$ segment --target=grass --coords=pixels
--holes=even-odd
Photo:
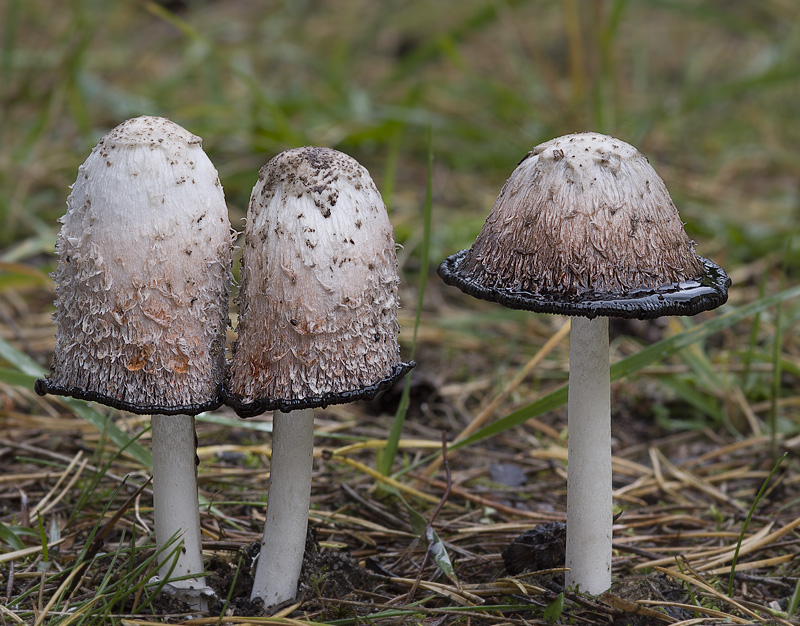
[[[431,271],[442,257],[471,244],[505,178],[532,145],[559,135],[591,128],[636,144],[664,179],[699,250],[726,268],[735,280],[728,306],[693,320],[612,325],[615,387],[615,498],[623,513],[615,528],[614,595],[674,619],[795,622],[800,595],[796,487],[800,473],[800,367],[798,337],[798,91],[800,87],[800,9],[790,0],[738,3],[661,0],[365,2],[71,1],[52,7],[43,0],[10,0],[0,7],[0,481],[0,623],[141,624],[180,610],[160,603],[147,583],[154,556],[147,488],[116,519],[69,600],[59,589],[85,556],[96,534],[131,497],[149,471],[147,421],[78,402],[37,399],[31,381],[46,369],[53,346],[51,269],[58,218],[78,167],[101,136],[125,118],[141,114],[164,114],[199,135],[220,173],[235,228],[240,229],[257,171],[276,151],[305,144],[327,145],[348,152],[369,168],[387,202],[398,242],[402,276],[401,344],[421,363],[407,389],[408,418],[393,420],[396,398],[383,405],[334,407],[318,421],[313,516],[326,555],[347,549],[362,565],[374,561],[392,575],[334,597],[321,581],[296,611],[257,620],[241,602],[248,575],[246,550],[262,526],[270,421],[241,422],[224,411],[198,418],[205,547],[225,605],[253,623],[356,623],[368,616],[374,623],[523,623],[636,619],[629,606],[610,598],[590,600],[547,585],[542,577],[508,576],[498,554],[532,523],[563,518],[567,344],[560,340],[537,356],[562,321],[479,303],[441,285]],[[431,526],[451,560],[458,584],[444,578],[434,562],[419,570],[426,544],[397,493],[429,521],[446,488],[444,471],[427,475],[443,429],[450,433],[451,494]],[[523,468],[527,482],[514,488],[494,479],[506,464]],[[464,440],[452,440],[479,414],[490,420]],[[769,473],[782,453],[789,454],[768,482]],[[420,577],[415,598],[400,602]]]
[[[416,352],[417,340],[417,334],[424,303],[425,290],[430,267],[430,260],[429,256],[431,232],[433,180],[433,148],[432,136],[429,140],[427,179],[425,198],[422,217],[422,224],[423,236],[421,246],[419,281],[417,288],[417,303],[409,358],[413,361]],[[387,445],[377,457],[376,464],[383,475],[388,475],[391,471],[394,462],[408,409],[411,385],[411,377],[406,375],[403,385],[403,391],[387,440]]]

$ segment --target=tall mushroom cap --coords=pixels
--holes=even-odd
[[[272,409],[284,411],[341,403],[372,396],[405,374],[414,365],[400,363],[397,319],[399,279],[393,231],[382,199],[367,170],[351,157],[329,148],[305,147],[281,152],[262,168],[251,195],[243,250],[238,329],[225,400],[244,418]]]
[[[201,139],[166,118],[145,116],[125,121],[103,137],[81,167],[67,204],[56,246],[60,261],[53,277],[56,283],[56,346],[50,377],[36,381],[39,394],[51,393],[95,401],[135,413],[192,414],[220,406],[224,368],[224,346],[228,312],[232,239],[226,204],[217,172],[201,146]]]
[[[595,133],[581,133],[560,137],[538,145],[523,159],[507,181],[473,246],[446,259],[438,270],[444,281],[474,296],[515,308],[588,317],[603,316],[646,319],[666,315],[690,315],[719,306],[725,302],[730,281],[722,268],[696,254],[665,185],[645,157],[632,146],[612,137]]]

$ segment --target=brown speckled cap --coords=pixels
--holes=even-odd
[[[282,152],[261,169],[249,205],[242,262],[242,282],[239,298],[240,312],[229,379],[226,388],[226,402],[243,418],[269,410],[289,411],[370,398],[408,372],[414,364],[400,362],[398,339],[398,271],[393,233],[384,203],[367,170],[349,156],[329,148],[307,147]]]
[[[513,308],[586,317],[605,316],[646,319],[666,315],[692,315],[724,304],[730,281],[723,270],[710,261],[697,255],[665,186],[646,158],[632,146],[612,137],[595,133],[582,133],[560,137],[536,146],[520,163],[505,184],[473,246],[446,259],[438,269],[443,280],[469,294]]]
[[[50,376],[36,381],[36,391],[91,400],[139,414],[193,414],[220,406],[224,368],[224,346],[228,312],[232,239],[223,192],[214,166],[201,148],[201,139],[165,118],[145,116],[125,121],[104,136],[81,167],[68,201],[56,247],[60,259],[53,277],[56,283],[56,346]]]

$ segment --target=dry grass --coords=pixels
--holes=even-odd
[[[413,469],[392,479],[375,473],[375,451],[384,446],[396,397],[390,394],[378,403],[333,407],[317,413],[314,482],[310,519],[327,565],[306,574],[299,602],[280,614],[294,619],[346,623],[371,614],[374,623],[456,622],[473,623],[542,623],[543,609],[564,592],[563,618],[579,623],[798,623],[780,615],[797,581],[800,541],[796,488],[800,478],[795,457],[800,440],[778,435],[773,445],[791,455],[769,483],[739,544],[744,519],[775,463],[769,434],[732,435],[709,427],[671,433],[658,425],[646,407],[669,400],[653,390],[650,375],[615,384],[614,459],[615,501],[622,514],[614,526],[614,588],[598,599],[585,598],[560,588],[560,576],[543,573],[508,575],[500,553],[519,535],[536,524],[564,519],[566,461],[565,416],[560,410],[448,455],[450,493],[435,520],[435,529],[447,547],[457,578],[450,580],[431,561],[420,571],[426,547],[411,509],[429,519],[447,487],[445,468],[415,462],[440,448],[440,430],[455,434],[474,418],[502,416],[561,383],[565,374],[568,343],[555,318],[520,319],[495,326],[494,331],[509,338],[523,334],[545,347],[529,358],[503,347],[490,356],[504,363],[493,371],[481,365],[462,383],[425,367],[427,354],[447,351],[451,336],[436,329],[435,320],[444,312],[435,306],[425,311],[419,370],[406,430],[400,444],[402,464]],[[0,555],[3,594],[9,602],[25,599],[4,612],[6,623],[46,616],[52,624],[67,616],[62,600],[49,607],[90,540],[92,529],[113,520],[96,558],[72,591],[73,604],[93,598],[113,554],[130,553],[131,564],[152,555],[151,493],[146,485],[148,473],[127,454],[115,455],[101,434],[54,400],[43,400],[24,388],[3,386],[6,409],[2,414],[0,497],[4,522],[34,528],[40,514],[48,537],[49,564],[44,573],[41,538],[21,535],[24,546]],[[233,590],[229,611],[242,617],[222,623],[297,623],[263,618],[246,603],[248,569],[239,558],[261,537],[270,453],[269,416],[240,423],[228,411],[198,418],[200,490],[210,505],[203,509],[204,548],[221,596]],[[153,623],[150,606],[139,613],[130,598],[114,610],[121,624]],[[140,434],[148,419],[116,414],[115,423],[129,436]],[[448,306],[461,297],[431,281],[429,301]],[[37,324],[43,336],[49,323],[44,315],[16,320],[34,336]],[[170,619],[182,624],[213,624],[219,618],[191,619],[178,613]],[[748,407],[761,431],[770,406]],[[738,545],[734,592],[727,594],[727,580]],[[354,560],[340,570],[328,569],[348,552]],[[176,607],[155,605],[161,621]],[[232,585],[237,563],[243,579]],[[124,567],[110,576],[125,578]],[[147,447],[148,432],[138,440]]]
[[[762,3],[565,1],[559,3],[458,1],[424,2],[102,2],[71,0],[55,9],[41,0],[11,0],[0,8],[3,36],[0,52],[0,589],[0,624],[379,624],[759,624],[800,622],[785,612],[800,580],[800,418],[800,310],[794,296],[777,305],[756,306],[797,282],[797,87],[800,76],[797,4],[792,0],[768,0]],[[410,411],[390,477],[377,472],[376,454],[387,442],[400,390],[377,401],[318,410],[311,520],[319,546],[309,562],[298,602],[268,615],[248,602],[249,565],[263,526],[270,453],[269,416],[244,422],[225,410],[198,418],[204,550],[220,603],[202,619],[154,595],[147,582],[154,569],[147,419],[36,396],[30,386],[53,352],[51,271],[57,219],[78,166],[102,134],[128,116],[165,114],[199,135],[220,171],[234,225],[240,225],[257,169],[280,149],[311,143],[347,151],[370,168],[391,210],[402,273],[401,344],[411,347],[420,270],[427,138],[432,131],[435,160],[431,262],[471,243],[505,177],[532,144],[584,128],[607,132],[638,145],[664,178],[699,249],[727,269],[735,282],[727,308],[694,320],[612,323],[613,361],[627,365],[613,386],[615,506],[613,588],[597,599],[562,590],[559,572],[507,573],[501,553],[533,525],[564,520],[567,423],[562,405],[544,412],[528,410],[567,382],[568,341],[562,319],[510,311],[469,299],[429,274],[418,333]],[[679,337],[703,322],[754,304],[758,310],[682,349],[639,363],[635,357],[664,337]],[[424,527],[441,503],[433,525],[454,564],[453,580],[425,555]],[[444,430],[450,442],[501,423],[494,433],[449,452],[447,469],[437,456]],[[141,447],[119,448],[136,436]],[[734,589],[727,589],[735,557]],[[531,419],[508,420],[529,411]]]

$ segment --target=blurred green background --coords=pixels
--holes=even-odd
[[[440,408],[452,429],[538,351],[560,321],[478,302],[442,285],[431,272],[443,257],[472,243],[506,178],[532,146],[557,136],[590,130],[611,134],[640,148],[667,184],[699,252],[723,266],[734,279],[729,308],[738,324],[716,311],[701,319],[618,326],[614,345],[619,377],[630,378],[689,344],[659,371],[652,367],[641,386],[627,385],[615,410],[623,444],[652,440],[652,423],[673,428],[708,426],[704,434],[758,432],[763,415],[770,429],[797,436],[800,399],[800,302],[770,296],[798,282],[800,217],[800,0],[0,0],[0,349],[0,400],[13,411],[20,389],[32,399],[31,381],[48,362],[53,344],[51,268],[59,218],[79,166],[104,134],[127,118],[145,114],[166,116],[201,137],[223,183],[234,227],[241,230],[257,171],[280,150],[303,145],[328,145],[352,155],[370,170],[390,210],[402,273],[401,344],[409,350],[422,262],[429,139],[434,153],[430,280],[420,327],[417,377],[437,390],[450,381],[479,381],[450,391]],[[510,394],[486,438],[564,404],[567,392],[551,385],[566,380],[566,352],[562,346],[538,369],[530,389]],[[75,401],[70,408],[122,446],[103,416]],[[437,438],[426,413],[405,425],[411,436]],[[51,424],[23,414],[25,429],[49,428]]]
[[[4,0],[0,5],[0,261],[52,265],[52,258],[36,256],[51,251],[68,190],[78,167],[101,136],[124,119],[142,114],[165,115],[199,135],[219,171],[235,227],[240,228],[258,169],[278,151],[300,145],[327,145],[349,153],[370,169],[389,206],[406,265],[419,251],[428,131],[432,131],[435,160],[432,260],[470,244],[506,177],[531,146],[556,136],[589,129],[609,133],[637,146],[663,176],[700,251],[733,271],[754,262],[778,262],[800,218],[800,4],[795,0],[528,0],[285,0],[178,0],[158,3],[138,0]],[[18,288],[32,281],[22,267],[5,265],[2,286]]]

